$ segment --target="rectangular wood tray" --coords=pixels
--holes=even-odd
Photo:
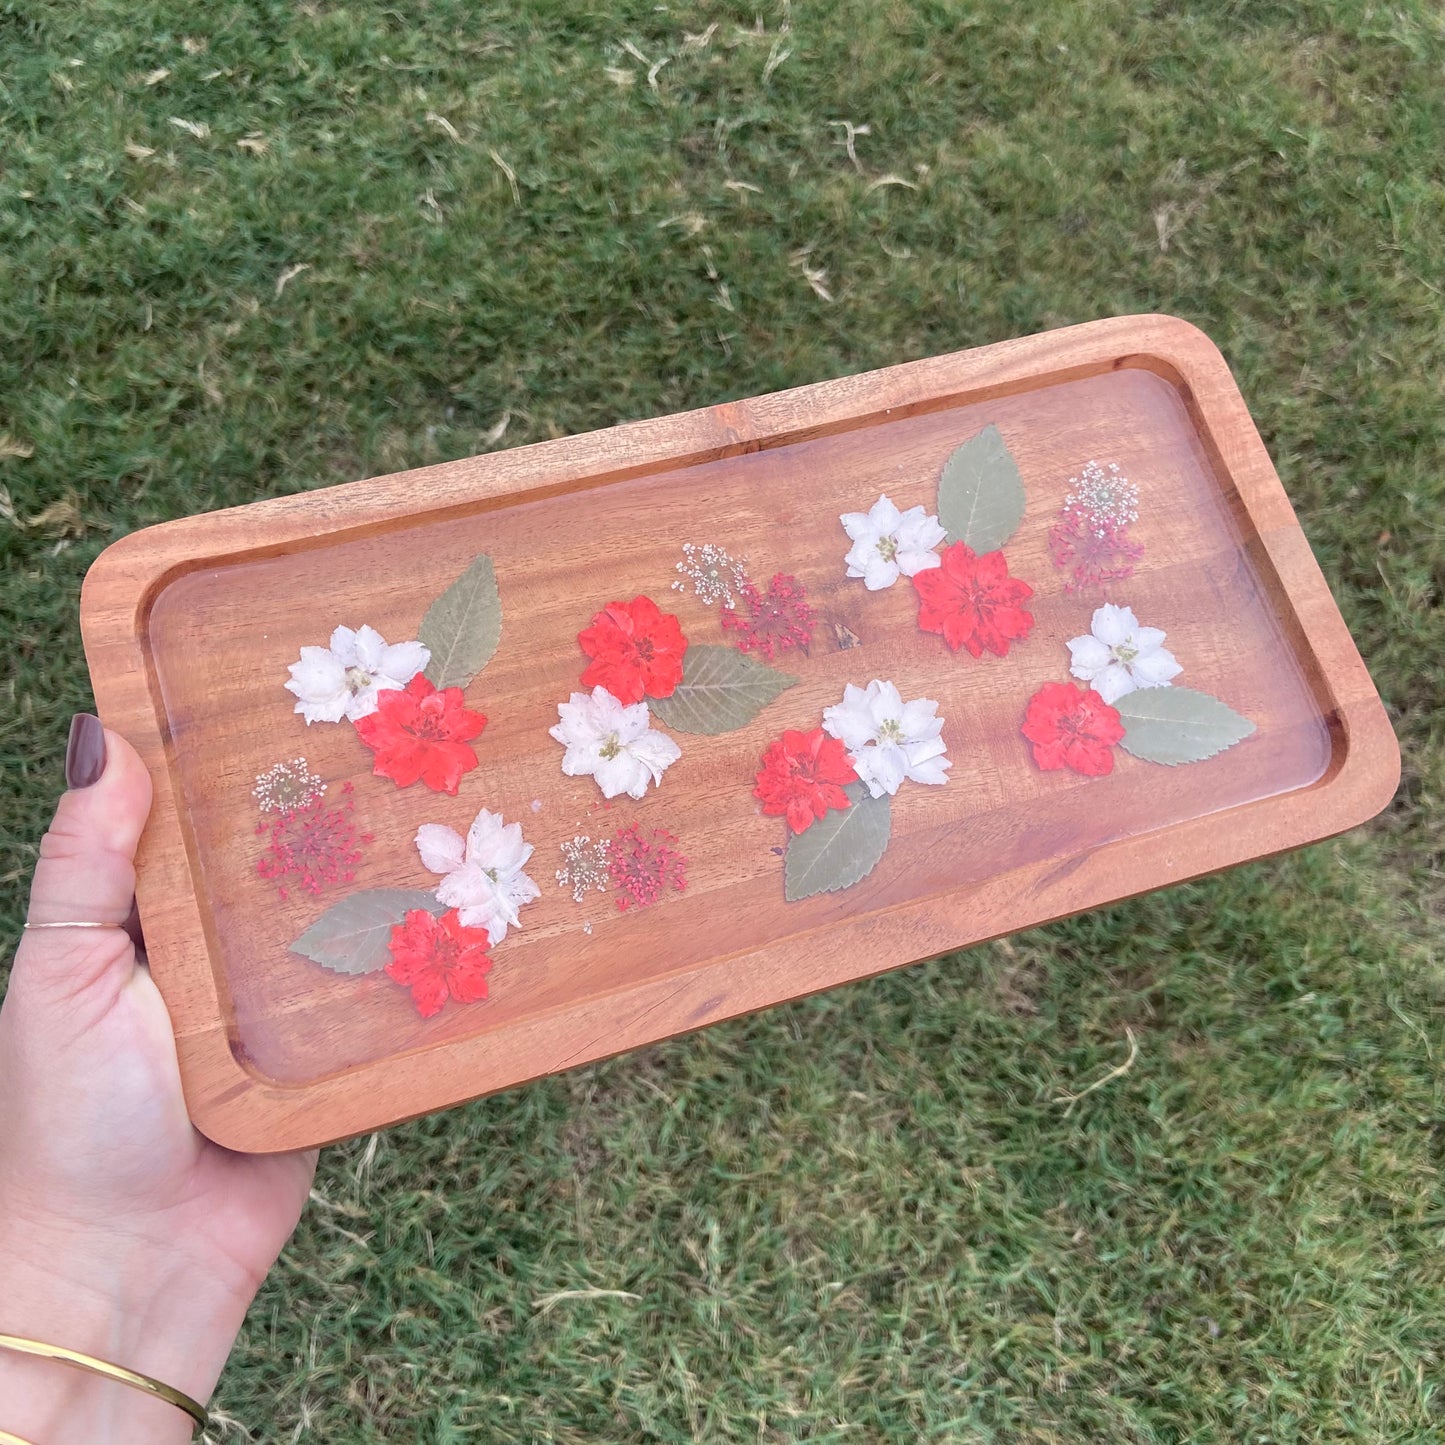
[[[190,1113],[204,1133],[235,1150],[279,1151],[340,1139],[744,1013],[1334,834],[1376,814],[1398,783],[1398,751],[1384,712],[1224,361],[1206,336],[1177,318],[1117,318],[754,399],[165,524],[121,539],[96,561],[84,583],[81,626],[101,717],[137,745],[155,780],[155,804],[139,855],[137,892],[153,970],[173,1019]],[[672,586],[687,542],[744,555],[763,592],[775,573],[797,579],[815,614],[810,648],[779,653],[770,665],[799,679],[744,726],[716,736],[674,733],[682,755],[643,798],[605,801],[591,776],[565,777],[551,729],[586,665],[577,634],[608,603],[646,595],[679,618],[691,644],[727,645],[718,608]],[[415,638],[428,605],[482,552],[493,559],[503,614],[500,646],[464,697],[489,719],[456,796],[377,777],[352,724],[304,723],[283,685],[302,645],[325,645],[336,624],[375,626],[389,642]],[[483,806],[523,826],[540,895],[493,951],[488,997],[424,1017],[387,973],[335,974],[289,948],[348,889],[436,887],[411,840],[426,821],[464,831]],[[790,829],[752,794],[763,750],[787,729],[812,730],[845,689],[879,678],[939,703],[952,770],[944,787],[905,782],[892,801],[891,835],[880,862],[854,886],[789,901],[783,885]],[[1016,461],[1028,504],[1006,551],[1010,573],[1032,584],[1033,632],[1002,657],[975,658],[921,629],[911,581],[875,591],[845,574],[843,512],[866,512],[880,495],[936,513],[941,470],[957,447],[993,425]],[[1069,649],[1105,599],[1164,629],[1186,685],[1222,699],[1255,730],[1218,756],[1172,768],[1122,752],[1107,778],[1038,767],[1020,730],[1029,700],[1042,685],[1069,679]],[[303,755],[360,841],[315,893],[262,875],[275,817],[259,812],[255,779],[276,763]],[[1113,463],[1139,490],[1132,577],[1070,592],[1051,540],[1072,481],[1086,462]],[[684,889],[621,912],[617,889],[578,901],[555,881],[564,841],[614,836],[635,823],[644,839],[665,828],[687,860]]]

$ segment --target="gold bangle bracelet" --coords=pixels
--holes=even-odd
[[[209,1416],[205,1407],[178,1390],[159,1381],[121,1366],[63,1347],[15,1336],[0,1334],[0,1348],[65,1364],[127,1386],[160,1400],[186,1413],[203,1430],[209,1423]],[[0,1435],[0,1442],[16,1438]]]
[[[31,1445],[33,1443],[3,1430],[0,1430],[0,1445]]]

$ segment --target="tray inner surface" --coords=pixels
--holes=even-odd
[[[1043,857],[1068,862],[1117,838],[1157,832],[1166,850],[1170,824],[1312,785],[1329,769],[1334,741],[1322,715],[1311,659],[1296,652],[1277,585],[1173,384],[1146,369],[1123,369],[975,404],[949,405],[807,440],[541,499],[482,503],[469,516],[413,520],[380,532],[187,572],[163,587],[150,610],[148,642],[223,1007],[235,1053],[256,1075],[298,1087],[366,1062],[408,1055],[715,959],[744,955],[758,946],[959,889]],[[424,1020],[386,975],[335,976],[286,948],[344,889],[279,898],[259,874],[255,776],[299,754],[336,790],[352,780],[357,821],[374,836],[351,887],[434,887],[411,842],[419,823],[444,822],[463,832],[483,805],[524,826],[541,895],[494,953],[489,999]],[[747,557],[755,579],[790,572],[803,581],[820,617],[811,656],[787,652],[774,664],[802,678],[745,729],[718,737],[678,736],[684,755],[642,801],[604,803],[592,779],[563,777],[560,746],[547,733],[585,666],[575,636],[600,606],[644,593],[680,617],[691,642],[723,643],[716,610],[669,589],[685,542],[716,542]],[[348,724],[305,726],[283,685],[302,644],[324,644],[333,626],[372,624],[390,641],[415,637],[424,608],[481,551],[493,556],[505,614],[500,648],[465,696],[490,719],[456,798],[370,776],[371,757]],[[787,727],[812,728],[845,687],[877,677],[939,702],[953,768],[946,787],[905,786],[894,800],[892,841],[879,867],[855,888],[788,904],[783,893],[783,820],[759,815],[751,791],[761,749]],[[935,512],[939,468],[957,445],[992,421],[1019,460],[1029,499],[1025,521],[1006,549],[1011,572],[1033,584],[1034,634],[1003,659],[955,654],[916,626],[916,598],[907,580],[876,594],[844,576],[842,512],[867,510],[880,494]],[[1038,772],[1017,729],[1037,686],[1068,677],[1067,639],[1088,631],[1092,609],[1104,599],[1131,606],[1144,623],[1164,628],[1188,685],[1218,696],[1258,725],[1247,741],[1205,762],[1169,769],[1120,754],[1113,777]],[[1130,581],[1068,596],[1046,542],[1071,478],[1088,459],[1116,462],[1140,490],[1141,562]],[[610,893],[579,903],[554,881],[561,841],[633,823],[671,828],[688,857],[687,889],[646,910],[620,913]],[[861,645],[839,650],[832,624],[852,630]]]

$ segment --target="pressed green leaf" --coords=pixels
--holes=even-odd
[[[964,542],[978,554],[994,551],[1006,543],[1023,520],[1026,498],[1019,469],[997,426],[991,424],[955,450],[943,467],[938,493],[938,517],[951,542]]]
[[[1145,761],[1174,765],[1204,760],[1232,746],[1255,731],[1255,724],[1209,694],[1183,687],[1168,686],[1138,690],[1121,698],[1114,704],[1126,730],[1121,747]]]
[[[653,713],[669,728],[684,733],[714,735],[735,730],[752,721],[763,708],[799,679],[780,672],[728,646],[702,644],[689,646],[684,656],[683,679],[669,697],[647,700]]]
[[[424,909],[438,916],[447,910],[431,893],[419,890],[383,888],[357,891],[330,907],[302,934],[289,945],[290,950],[338,973],[357,975],[377,971],[388,963],[390,933],[412,909]]]
[[[885,851],[891,832],[891,798],[886,793],[877,799],[870,797],[867,785],[858,781],[845,787],[851,805],[845,810],[832,810],[802,833],[793,836],[788,844],[785,862],[785,897],[790,901],[847,888],[871,873]]]
[[[492,559],[484,554],[478,555],[457,580],[430,605],[422,621],[417,637],[432,653],[424,675],[439,689],[452,686],[465,687],[494,655],[501,636],[502,611]]]

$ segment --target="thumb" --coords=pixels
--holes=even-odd
[[[68,788],[41,843],[33,881],[27,923],[93,923],[114,926],[101,928],[32,928],[26,931],[15,958],[16,974],[34,981],[82,989],[113,969],[128,974],[135,964],[134,947],[123,926],[132,910],[134,891],[134,854],[150,808],[151,784],[147,770],[133,748],[117,734],[102,728],[97,718],[82,713],[73,721],[66,762]]]

